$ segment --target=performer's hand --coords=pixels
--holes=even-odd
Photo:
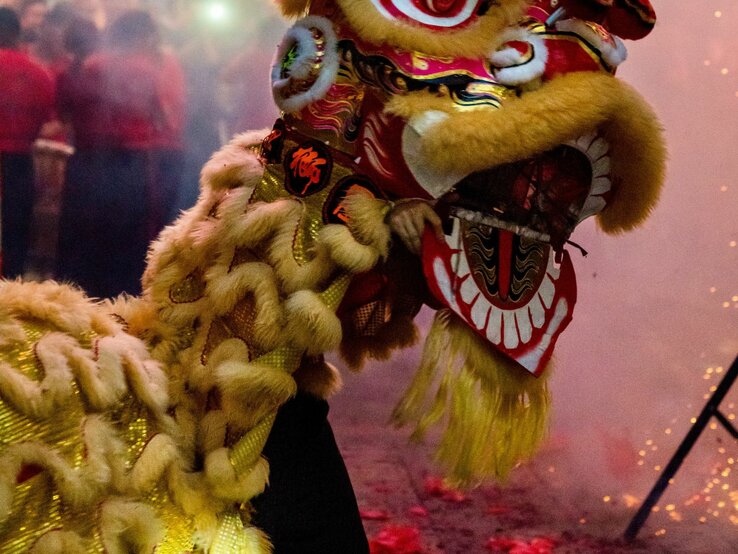
[[[409,250],[416,254],[420,254],[421,248],[421,240],[426,224],[430,224],[439,239],[443,240],[444,235],[441,220],[429,202],[419,199],[408,199],[397,202],[389,214],[388,221],[391,231],[398,236]]]

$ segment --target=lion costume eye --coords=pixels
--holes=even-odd
[[[371,0],[376,9],[387,19],[415,22],[425,27],[448,30],[464,27],[476,20],[478,16],[488,10],[491,2],[483,0]]]
[[[281,110],[288,113],[298,111],[308,104],[323,97],[335,80],[339,65],[336,50],[336,37],[331,23],[327,19],[317,16],[309,16],[298,21],[286,34],[278,49],[272,68],[272,91],[275,102]]]

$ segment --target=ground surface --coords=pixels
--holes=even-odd
[[[637,508],[614,500],[605,506],[597,492],[572,494],[568,488],[572,475],[559,475],[547,462],[553,449],[563,448],[552,439],[534,462],[517,469],[507,484],[485,486],[461,493],[444,489],[432,462],[430,445],[409,445],[406,433],[385,424],[404,382],[391,365],[380,365],[359,376],[348,375],[344,389],[332,400],[331,421],[352,478],[365,526],[375,554],[462,554],[509,552],[514,554],[623,553],[680,553],[728,554],[738,551],[738,531],[734,526],[681,524],[670,525],[667,533],[660,533],[658,518],[651,518],[633,544],[627,544],[620,537]]]

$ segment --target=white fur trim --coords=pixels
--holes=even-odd
[[[205,472],[206,478],[214,493],[219,497],[230,501],[245,502],[263,492],[268,482],[269,466],[266,460],[260,457],[251,469],[242,475],[237,475],[229,456],[229,450],[225,448],[220,448],[208,454],[205,460]]]
[[[135,494],[144,494],[149,490],[155,487],[170,466],[180,460],[180,454],[176,444],[170,436],[160,433],[150,439],[134,464],[130,474],[130,485]]]
[[[298,111],[309,104],[323,98],[335,81],[339,66],[336,36],[331,23],[328,19],[318,16],[309,16],[296,22],[294,26],[288,30],[279,47],[271,69],[273,98],[278,107],[285,112],[290,113]],[[318,52],[313,35],[313,28],[322,32],[325,45],[317,79],[306,91],[290,96],[285,95],[293,83],[306,80],[314,68]],[[284,56],[296,43],[298,47],[298,55],[290,69],[289,77],[281,78],[281,62]]]
[[[558,31],[572,33],[577,35],[592,47],[600,52],[605,62],[613,68],[617,67],[627,59],[627,49],[622,40],[618,37],[608,33],[609,37],[613,40],[614,44],[611,44],[605,39],[587,22],[577,19],[565,19],[567,20],[558,21],[555,26]]]
[[[342,330],[340,321],[333,311],[329,309],[315,292],[305,290],[295,292],[285,300],[285,312],[287,324],[286,330],[288,334],[300,348],[305,348],[309,355],[315,355],[337,348],[341,341],[342,335]]]
[[[370,270],[376,264],[382,251],[372,245],[364,245],[356,241],[349,228],[339,224],[330,224],[325,226],[319,231],[318,240],[328,248],[332,260],[340,267],[352,273],[358,273]]]
[[[77,533],[69,531],[53,530],[44,534],[36,540],[29,550],[27,554],[86,554],[89,550],[85,545],[83,540]]]
[[[503,33],[500,49],[490,54],[489,58],[495,69],[495,76],[500,83],[510,86],[518,86],[535,81],[543,75],[548,59],[548,50],[542,37],[523,28],[512,28]],[[531,46],[532,52],[531,57],[526,57],[513,47],[505,47],[504,43],[513,41],[526,42]]]
[[[100,521],[102,538],[107,554],[126,554],[130,552],[153,552],[156,546],[165,537],[165,527],[157,517],[152,507],[140,502],[135,502],[120,498],[113,498],[104,502],[100,511]]]

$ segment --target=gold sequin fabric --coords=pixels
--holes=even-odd
[[[70,313],[94,309],[77,294],[68,292],[61,285],[49,284],[41,289],[34,285],[0,283],[0,488],[7,492],[0,497],[0,553],[26,553],[33,545],[40,549],[51,536],[66,536],[62,552],[80,548],[89,553],[103,553],[113,542],[125,540],[105,530],[101,510],[109,499],[125,497],[135,505],[147,506],[164,530],[157,553],[179,553],[194,550],[192,519],[173,503],[165,480],[142,493],[136,493],[131,478],[149,441],[163,432],[165,400],[140,399],[139,393],[166,383],[166,377],[147,355],[143,344],[122,333],[114,336],[97,333],[91,325],[84,325],[84,312],[76,322]],[[47,321],[16,306],[7,311],[8,304],[23,305],[26,292],[34,306],[47,302]],[[54,302],[65,295],[70,296],[69,314],[54,313]],[[139,388],[127,384],[130,378],[139,379]],[[110,327],[116,329],[112,317]]]

